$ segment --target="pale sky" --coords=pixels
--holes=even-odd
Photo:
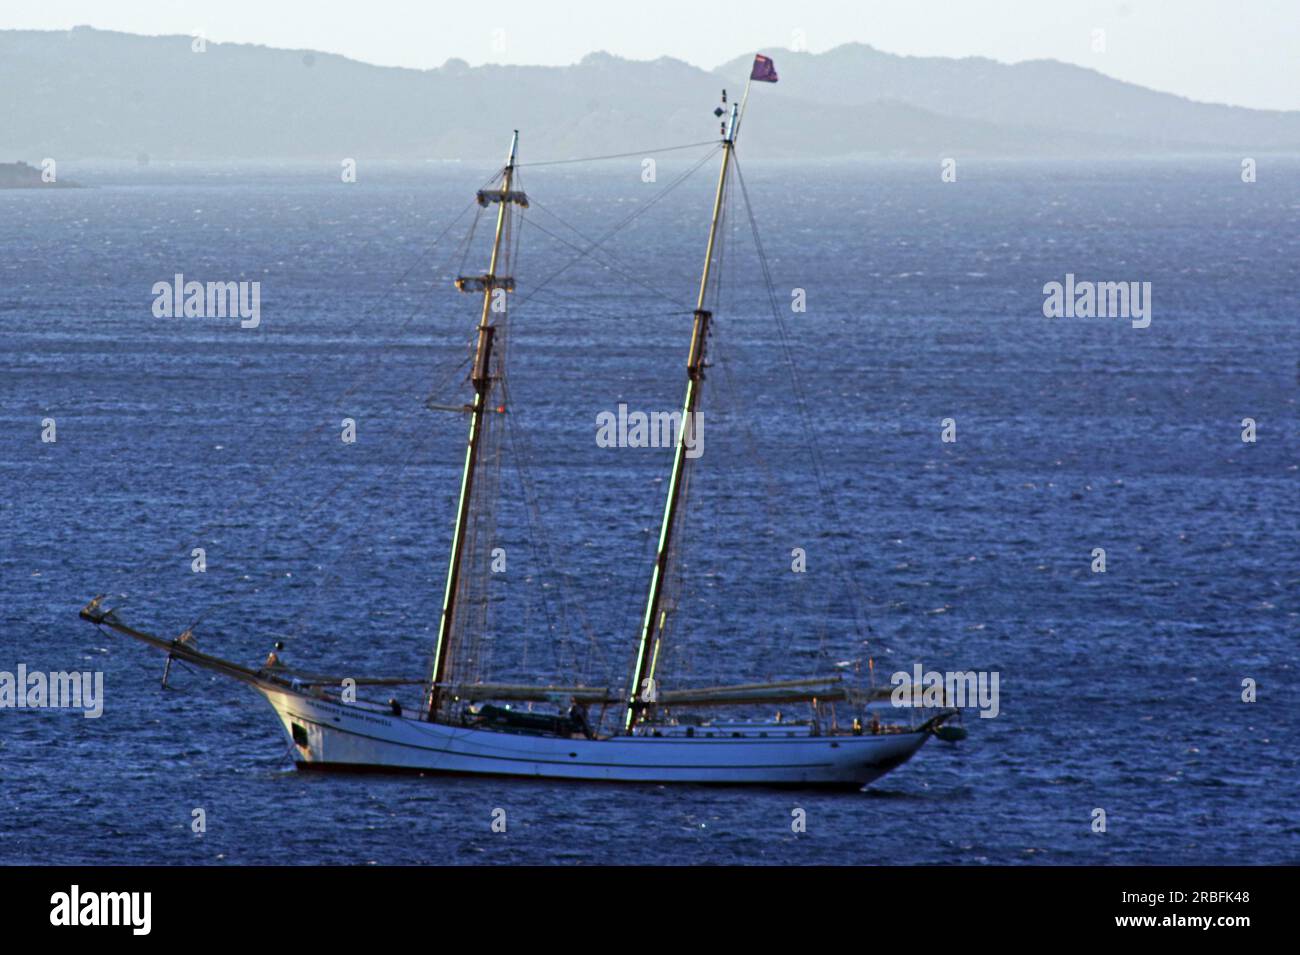
[[[1045,57],[1088,66],[1114,77],[1200,100],[1263,108],[1300,109],[1300,0],[711,0],[492,0],[478,3],[435,0],[6,0],[0,6],[0,29],[66,29],[78,24],[144,34],[202,34],[212,41],[324,50],[374,64],[430,68],[456,56],[475,65],[486,63],[565,65],[597,49],[638,60],[667,55],[708,68],[754,50],[800,46],[815,53],[854,40],[897,54],[989,57],[1006,63]],[[1093,52],[1094,30],[1105,30],[1105,52]]]

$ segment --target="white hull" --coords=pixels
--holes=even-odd
[[[602,739],[566,738],[453,726],[390,715],[259,684],[277,714],[292,744],[298,768],[488,775],[592,781],[860,787],[909,759],[931,734],[927,731],[865,735],[717,738],[674,736],[619,736]]]

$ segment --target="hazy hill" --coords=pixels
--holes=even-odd
[[[711,113],[723,85],[733,97],[741,92],[750,54],[712,73],[666,57],[645,63],[596,53],[569,67],[470,66],[455,59],[431,71],[378,67],[323,53],[209,42],[205,53],[193,53],[189,36],[149,37],[79,28],[71,31],[0,31],[0,159],[152,158],[164,159],[379,158],[500,158],[512,128],[524,130],[527,155],[536,158],[605,153],[712,139],[719,128]],[[986,60],[898,57],[857,44],[816,55],[772,50],[782,82],[764,88],[746,129],[744,151],[751,156],[823,158],[863,154],[935,156],[1130,155],[1192,150],[1240,153],[1300,150],[1300,115],[1202,104],[1109,79],[1098,73],[1048,60],[1007,66]]]
[[[783,51],[774,55],[781,67],[780,90],[791,98],[855,106],[881,100],[895,100],[939,114],[1015,128],[1081,134],[1091,138],[1124,140],[1152,151],[1182,148],[1208,148],[1234,151],[1294,150],[1300,146],[1300,112],[1267,111],[1201,103],[1113,79],[1093,70],[1052,60],[1038,60],[1009,65],[982,58],[957,59],[892,55],[861,44],[847,44],[820,55]],[[720,70],[729,75],[744,76],[753,57],[745,56],[732,61]]]

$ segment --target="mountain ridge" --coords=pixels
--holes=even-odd
[[[638,61],[595,50],[571,66],[471,65],[454,57],[428,70],[373,65],[333,53],[208,41],[204,53],[191,51],[191,36],[145,36],[79,27],[69,31],[0,31],[0,155],[7,158],[116,159],[145,156],[175,160],[371,158],[400,159],[499,158],[504,129],[528,128],[529,154],[555,156],[609,153],[612,146],[703,141],[717,135],[718,123],[711,114],[723,86],[733,98],[741,95],[752,53],[707,70],[668,56]],[[1117,80],[1087,68],[1045,59],[1006,64],[980,57],[951,58],[899,56],[862,43],[846,43],[818,55],[771,48],[782,81],[753,92],[765,105],[746,125],[745,153],[752,157],[818,159],[869,156],[1103,157],[1206,152],[1241,154],[1300,151],[1300,111],[1280,112],[1202,103]]]

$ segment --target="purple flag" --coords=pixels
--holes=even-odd
[[[778,77],[772,59],[759,53],[755,58],[751,72],[750,79],[754,81],[777,83]]]

